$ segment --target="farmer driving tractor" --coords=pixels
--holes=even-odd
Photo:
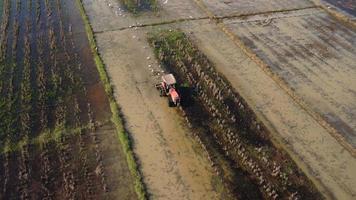
[[[176,90],[176,81],[175,77],[171,74],[167,74],[167,75],[162,76],[162,81],[161,83],[156,85],[156,87],[160,92],[160,96],[168,96],[168,103],[170,107],[175,106],[179,106],[180,104],[180,97],[177,91]]]

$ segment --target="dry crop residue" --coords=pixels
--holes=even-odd
[[[1,25],[0,64],[0,199],[90,199],[113,198],[119,195],[124,199],[136,199],[130,174],[127,167],[126,160],[117,138],[115,129],[110,119],[111,115],[109,103],[98,75],[90,50],[82,21],[74,1],[64,0],[3,0],[3,19]]]

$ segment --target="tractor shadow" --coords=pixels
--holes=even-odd
[[[196,105],[196,101],[195,96],[196,98],[197,93],[196,89],[194,87],[180,86],[177,89],[178,92],[181,97],[181,101],[180,104],[183,109],[186,108],[190,108],[195,106]]]

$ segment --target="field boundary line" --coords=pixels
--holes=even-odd
[[[89,43],[100,78],[103,84],[108,97],[112,114],[112,118],[111,119],[115,126],[117,130],[119,140],[125,153],[129,169],[134,180],[134,187],[139,199],[144,200],[148,199],[146,190],[145,186],[143,182],[143,178],[136,161],[133,150],[129,135],[125,129],[121,116],[120,109],[115,99],[113,89],[103,61],[101,58],[97,49],[95,37],[93,30],[88,17],[85,10],[82,0],[76,0],[79,9],[84,23]]]
[[[208,20],[211,18],[207,16],[207,17],[188,18],[183,18],[171,20],[159,22],[149,23],[137,25],[123,27],[114,29],[102,30],[98,31],[94,31],[95,34],[99,34],[108,32],[121,31],[134,28],[147,27],[152,27],[156,26],[173,24],[185,22],[190,21],[207,20]]]
[[[148,23],[136,25],[122,27],[111,29],[94,31],[94,34],[99,34],[108,32],[121,31],[133,28],[147,27],[151,27],[165,25],[180,23],[187,22],[203,20],[213,20],[211,19],[218,20],[231,19],[238,18],[242,18],[251,17],[255,16],[272,14],[285,13],[296,11],[311,9],[318,9],[323,10],[320,6],[312,5],[314,6],[309,6],[301,8],[292,9],[288,9],[272,11],[260,12],[244,14],[234,14],[228,15],[218,16],[207,14],[207,16],[198,17],[192,18],[181,18],[170,20],[165,21]]]
[[[318,113],[312,110],[302,98],[298,97],[294,91],[290,88],[289,88],[288,84],[271,70],[269,65],[268,65],[260,58],[248,47],[243,43],[240,38],[231,31],[224,23],[217,20],[216,23],[217,25],[235,44],[237,46],[253,61],[284,91],[292,98],[297,105],[298,105],[309,115],[322,127],[333,137],[350,153],[352,157],[356,158],[356,149],[352,145],[348,143],[339,131],[333,127]],[[207,8],[205,4],[204,4],[199,0],[194,0],[195,3],[213,19],[217,19],[214,13]]]
[[[356,19],[354,19],[350,16],[348,14],[344,14],[343,12],[347,12],[323,0],[322,1],[321,3],[321,0],[313,0],[314,4],[315,4],[330,15],[334,17],[335,19],[351,26],[354,28],[356,28]],[[340,10],[342,11],[338,11],[338,9]],[[354,18],[356,18],[355,16]]]

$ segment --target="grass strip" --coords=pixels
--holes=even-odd
[[[143,200],[147,199],[147,194],[143,183],[142,176],[140,172],[133,152],[132,147],[129,136],[126,132],[124,128],[122,119],[120,117],[120,110],[115,100],[112,87],[107,73],[103,62],[97,50],[96,42],[94,34],[91,25],[87,16],[83,5],[82,0],[76,0],[79,9],[84,23],[89,43],[92,51],[99,75],[109,99],[112,116],[112,121],[115,125],[118,134],[119,140],[125,153],[128,164],[129,169],[134,179],[134,187],[136,192],[138,196],[138,199]]]
[[[15,143],[16,142],[11,142],[5,141],[4,145],[0,147],[0,154],[3,154],[15,152],[19,151],[28,145],[33,145],[42,147],[44,144],[52,141],[59,142],[62,136],[66,136],[79,135],[82,131],[89,130],[90,126],[89,123],[88,125],[84,125],[80,127],[75,128],[71,128],[57,127],[53,130],[47,129],[45,130],[37,136],[33,138],[30,138],[27,136],[20,140]]]

